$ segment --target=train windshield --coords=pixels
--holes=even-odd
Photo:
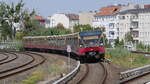
[[[80,43],[80,47],[91,47],[102,46],[103,44],[103,42],[101,38],[100,39],[101,33],[100,31],[93,31],[91,32],[84,32],[80,33],[80,38],[81,36]]]

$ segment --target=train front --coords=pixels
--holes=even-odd
[[[79,54],[82,58],[83,56],[83,59],[88,60],[86,59],[91,59],[95,58],[93,59],[103,60],[104,59],[105,51],[103,44],[103,39],[101,35],[102,35],[102,32],[100,31],[90,31],[88,32],[80,32],[79,35],[80,36],[79,45],[80,49],[79,47]]]

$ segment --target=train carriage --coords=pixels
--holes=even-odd
[[[76,54],[77,56],[82,58],[85,59],[93,58],[98,59],[104,59],[105,50],[102,44],[103,44],[102,38],[101,35],[102,37],[102,32],[100,31],[90,31],[88,32],[82,32],[70,34],[64,35],[45,36],[28,36],[23,38],[24,48],[27,49],[38,49],[43,50],[41,49],[53,50],[66,51],[67,45],[70,45],[72,50],[72,53]]]

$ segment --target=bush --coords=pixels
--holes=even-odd
[[[107,58],[111,59],[114,63],[124,67],[131,68],[138,67],[142,66],[147,65],[150,63],[150,60],[149,60],[142,54],[131,53],[125,49],[120,47],[119,49],[118,47],[114,49],[107,49],[106,56]]]
[[[23,37],[27,35],[23,33],[16,33],[16,39],[20,39],[19,40],[23,38]]]
[[[130,55],[130,52],[128,50],[121,47],[117,47],[117,48],[109,50],[107,50],[107,53],[113,57],[114,58],[118,58],[128,56]]]

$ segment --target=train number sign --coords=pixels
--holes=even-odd
[[[67,52],[71,52],[71,46],[69,45],[67,45]]]

